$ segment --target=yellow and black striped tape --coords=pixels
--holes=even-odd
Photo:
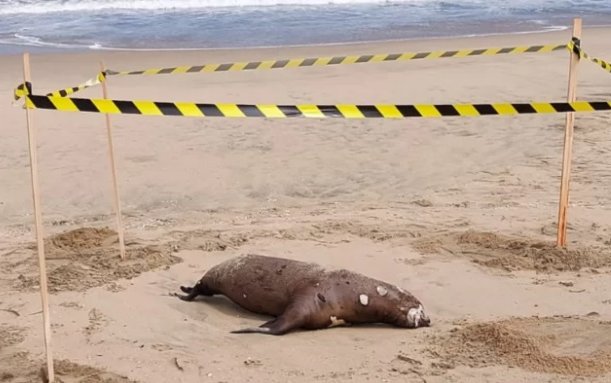
[[[243,118],[248,117],[279,118],[301,117],[312,118],[342,118],[351,119],[374,118],[397,118],[420,117],[428,118],[458,116],[471,117],[489,115],[507,115],[607,111],[611,110],[611,101],[543,102],[521,103],[461,104],[373,105],[261,105],[239,104],[219,104],[178,102],[128,101],[117,100],[72,98],[30,95],[26,97],[26,107],[33,109],[47,109],[71,112],[88,112],[110,114],[129,114],[159,116],[215,117]]]
[[[118,72],[111,70],[101,72],[95,77],[79,85],[55,91],[47,94],[48,96],[65,97],[87,88],[97,85],[106,80],[106,76],[131,75],[146,75],[192,73],[211,72],[238,71],[273,69],[334,65],[399,61],[403,61],[419,59],[430,59],[458,57],[487,56],[503,54],[544,53],[556,51],[572,47],[563,43],[562,45],[539,45],[498,48],[470,49],[447,51],[436,51],[412,53],[380,54],[353,56],[340,56],[309,58],[302,58],[216,64],[206,64],[200,65]],[[24,96],[23,88],[16,88],[15,93],[15,99],[18,100]]]
[[[47,96],[61,97],[65,97],[69,95],[93,86],[101,84],[106,78],[105,72],[101,72],[95,77],[90,79],[85,82],[74,87],[66,88],[49,93]]]
[[[17,86],[14,91],[14,100],[18,100],[28,95],[32,94],[32,87],[30,82],[26,82]]]
[[[63,89],[49,93],[47,96],[58,97],[64,97],[90,87],[97,85],[106,80],[106,75],[145,75],[214,72],[290,68],[331,65],[400,61],[419,59],[428,59],[488,55],[551,52],[567,48],[580,56],[580,58],[585,58],[599,65],[604,69],[611,72],[611,64],[603,60],[590,56],[581,49],[579,39],[574,38],[569,44],[555,45],[537,45],[500,48],[468,49],[449,51],[437,51],[413,53],[383,54],[352,56],[342,56],[259,61],[238,63],[212,64],[132,71],[119,72],[110,70],[100,73],[95,77],[77,86]],[[31,84],[29,93],[22,83],[15,91],[15,99],[17,100],[31,93]]]
[[[219,64],[205,64],[193,66],[185,66],[129,71],[120,71],[106,70],[108,76],[123,75],[149,75],[193,73],[259,70],[335,65],[413,60],[418,59],[426,59],[449,58],[453,57],[460,58],[476,56],[487,56],[503,54],[546,53],[566,49],[568,44],[559,45],[543,45],[523,46],[499,48],[467,49],[447,51],[434,51],[414,53],[377,54],[367,55],[338,56],[311,58],[301,58],[245,62],[239,62]]]
[[[583,51],[580,45],[580,40],[574,37],[569,44],[569,49],[578,55],[582,59],[586,59],[598,65],[606,71],[611,73],[611,63],[601,59],[593,57],[589,55]]]

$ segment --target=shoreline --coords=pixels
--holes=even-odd
[[[47,73],[58,70],[63,74],[36,81],[44,88],[52,91],[77,85],[92,77],[97,71],[86,71],[82,69],[86,66],[97,68],[100,61],[105,61],[108,69],[119,71],[128,71],[168,67],[270,60],[296,59],[307,57],[326,57],[335,56],[388,54],[497,48],[520,46],[564,44],[570,41],[571,33],[569,29],[528,33],[492,34],[484,36],[455,36],[444,38],[402,39],[367,42],[258,47],[254,48],[213,48],[197,50],[98,50],[51,52],[38,53],[30,50],[33,66]],[[584,49],[592,56],[608,61],[609,54],[605,53],[604,36],[611,35],[611,26],[591,26],[583,28]],[[10,55],[0,55],[0,65],[4,62],[10,62],[20,68],[20,53]],[[11,79],[5,90],[12,92],[15,80]],[[286,71],[271,70],[272,73],[293,72],[292,68]],[[167,76],[153,76],[160,81]],[[70,73],[66,71],[69,67],[77,70]],[[469,58],[459,58],[457,62],[461,62]],[[414,61],[431,62],[428,59]],[[69,80],[57,81],[62,77]],[[239,71],[245,74],[253,71]],[[5,77],[11,78],[8,72]],[[348,65],[359,67],[364,65]]]
[[[171,48],[132,48],[110,47],[97,47],[61,48],[49,46],[24,45],[6,44],[0,43],[0,47],[3,45],[19,50],[25,47],[32,47],[31,53],[40,54],[78,54],[102,52],[124,52],[137,53],[141,52],[150,53],[177,52],[205,52],[247,50],[281,49],[302,48],[327,47],[357,46],[405,42],[405,43],[421,41],[439,41],[509,36],[535,35],[539,34],[543,35],[566,31],[571,29],[571,26],[562,26],[558,25],[547,29],[509,32],[496,32],[447,36],[429,36],[374,40],[301,44],[273,45],[245,46],[215,47]],[[601,29],[611,29],[611,24],[598,24],[583,27],[583,31]],[[19,55],[23,53],[3,53],[1,47],[0,50],[0,57],[13,56]]]

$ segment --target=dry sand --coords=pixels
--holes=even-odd
[[[576,124],[568,251],[554,249],[564,115],[356,121],[334,120],[193,119],[125,116],[113,117],[129,261],[119,261],[113,222],[105,130],[101,115],[35,111],[33,117],[38,134],[42,199],[50,281],[53,342],[59,380],[66,382],[306,382],[318,381],[441,382],[609,381],[611,368],[611,195],[611,113],[578,114]],[[566,93],[567,52],[547,54],[464,58],[290,70],[110,79],[109,90],[114,98],[249,103],[409,103],[562,101]],[[250,252],[310,261],[329,267],[344,267],[399,285],[417,295],[425,304],[434,326],[416,331],[369,325],[290,334],[282,337],[228,334],[233,329],[261,323],[265,318],[241,310],[222,297],[187,304],[169,295],[181,285],[195,282],[206,269],[226,259]],[[20,57],[0,57],[2,91],[0,165],[0,382],[38,382],[44,359],[25,127],[22,109],[10,105],[12,89],[21,79]],[[39,93],[73,85],[96,74],[99,59],[114,70],[273,58],[474,48],[567,42],[569,31],[553,33],[335,46],[189,52],[96,52],[84,54],[37,55],[32,58],[34,90]],[[578,94],[581,99],[611,99],[611,76],[590,63],[580,64]],[[585,29],[582,47],[595,56],[611,58],[611,28]],[[99,87],[81,92],[83,97],[100,97]]]

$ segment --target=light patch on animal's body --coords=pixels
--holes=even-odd
[[[388,290],[385,287],[381,286],[377,286],[376,289],[377,293],[381,296],[386,296],[388,294]]]
[[[329,328],[334,327],[346,325],[346,324],[345,320],[341,319],[339,319],[335,316],[330,316],[330,318],[331,324],[328,326]]]
[[[365,294],[360,294],[359,297],[359,301],[361,305],[366,306],[368,305],[369,301],[369,297]]]
[[[418,308],[412,308],[408,310],[407,317],[408,323],[412,324],[414,328],[418,328],[420,324],[421,321],[426,319],[427,318],[422,305],[419,305]]]
[[[243,298],[246,299],[247,298],[247,294],[243,293]]]

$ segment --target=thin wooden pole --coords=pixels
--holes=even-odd
[[[105,114],[105,118],[107,133],[110,164],[112,177],[113,199],[113,205],[116,217],[116,223],[119,242],[120,254],[122,261],[126,256],[124,237],[124,230],[122,220],[120,197],[117,178],[117,173],[115,157],[111,122],[109,114]],[[106,81],[105,80],[101,82],[103,98],[108,99],[108,93]],[[100,63],[100,68],[103,73],[105,72],[105,67],[102,61]]]
[[[47,280],[42,221],[42,215],[40,203],[40,199],[38,171],[37,144],[35,130],[33,127],[30,110],[26,107],[26,120],[28,136],[31,177],[32,191],[36,231],[37,248],[39,261],[40,283],[40,288],[43,318],[43,326],[47,367],[47,378],[50,383],[55,382],[54,375],[53,357],[51,345],[51,332]],[[29,53],[24,53],[23,58],[23,66],[24,82],[31,83],[31,75],[29,57]]]
[[[569,199],[569,192],[573,142],[575,114],[571,112],[566,114],[566,122],[564,142],[561,182],[558,218],[557,241],[557,246],[562,247],[566,247],[567,237],[567,214]],[[572,102],[576,100],[577,75],[577,68],[579,61],[579,55],[571,51],[571,56],[569,70],[569,77],[567,97],[568,102]],[[582,27],[582,21],[580,17],[573,20],[573,32],[572,36],[581,39]]]

